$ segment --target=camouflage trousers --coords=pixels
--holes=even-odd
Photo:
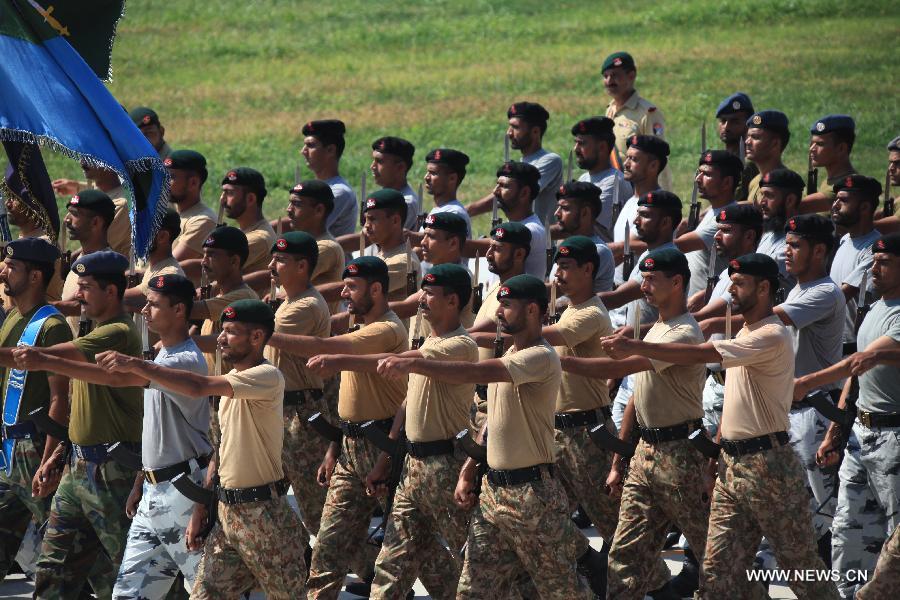
[[[327,417],[328,413],[325,400],[307,398],[300,406],[286,406],[284,410],[284,437],[282,460],[285,475],[290,480],[300,512],[300,518],[306,533],[305,543],[309,545],[309,536],[318,532],[327,489],[317,483],[316,474],[328,447],[328,442],[312,430],[306,421],[313,413],[320,412]]]
[[[704,425],[713,440],[716,438],[722,414],[724,398],[724,385],[717,382],[714,377],[710,375],[706,378],[702,394],[702,402],[704,414],[703,419]]]
[[[742,598],[767,598],[762,584],[748,581],[747,571],[751,569],[760,538],[765,535],[774,549],[775,557],[782,569],[826,569],[818,554],[803,472],[796,453],[790,446],[786,445],[769,450],[736,457],[723,453],[720,459],[719,475],[714,488],[700,589],[694,597],[699,599]],[[836,586],[832,581],[809,581],[793,580],[788,584],[800,600],[825,600],[838,598]]]
[[[262,587],[267,597],[272,600],[288,600],[303,596],[306,571],[304,556],[305,547],[296,533],[300,526],[299,520],[284,495],[270,500],[229,505],[222,502],[218,503],[218,519],[205,543],[191,595],[191,599],[216,600],[237,598],[256,584]]]
[[[703,559],[703,549],[706,542],[709,501],[704,489],[702,475],[706,460],[687,440],[676,440],[654,444],[641,440],[630,462],[628,475],[624,485],[616,529],[609,555],[608,598],[642,599],[647,591],[654,589],[652,579],[659,576],[659,555],[663,548],[670,527],[673,523],[680,528],[696,553],[699,561]]]
[[[40,465],[43,454],[43,440],[22,439],[17,441],[13,457],[13,468],[11,474],[7,477],[5,470],[0,469],[0,581],[4,579],[23,544],[33,544],[33,539],[25,536],[32,520],[41,526],[46,521],[50,506],[50,498],[32,498],[32,480]],[[32,570],[33,564],[22,565],[24,570]]]
[[[454,598],[462,565],[460,554],[466,539],[469,512],[458,507],[454,502],[453,495],[464,457],[458,453],[423,458],[406,457],[402,479],[395,496],[382,547],[375,564],[375,576],[371,597],[389,600],[402,600],[420,576],[431,597],[438,600]],[[437,573],[435,567],[443,567]]]
[[[886,598],[896,598],[900,593],[900,527],[895,527],[892,534],[885,543],[878,559],[874,574],[867,584],[858,590],[855,596],[856,600],[880,600]]]
[[[832,544],[833,568],[842,573],[858,569],[870,572],[875,566],[881,546],[886,536],[900,524],[900,428],[869,428],[856,421],[839,472],[840,486],[836,512],[832,528]],[[849,598],[862,582],[841,580],[838,585],[842,597]]]
[[[576,572],[576,560],[571,541],[581,535],[570,518],[565,495],[560,482],[545,472],[542,480],[513,486],[494,486],[484,477],[480,496],[469,531],[468,545],[457,592],[457,599],[482,599],[494,597],[511,589],[523,571],[529,575],[540,598],[569,600],[592,597],[590,593],[583,585]]]
[[[193,585],[201,553],[187,551],[185,532],[194,508],[194,503],[177,491],[171,482],[163,482],[155,485],[145,481],[142,487],[142,497],[128,533],[127,543],[113,592],[113,598],[120,600],[164,599],[180,571],[183,575],[185,588],[189,591]],[[202,485],[207,471],[196,466],[189,477],[195,482]]]
[[[125,505],[137,473],[110,460],[101,464],[91,463],[72,456],[65,470],[53,500],[47,528],[44,536],[35,579],[35,598],[49,598],[53,599],[77,597],[89,573],[95,593],[102,598],[109,597],[123,556],[130,522],[125,513]],[[97,572],[101,563],[109,567],[105,572]]]
[[[824,437],[830,422],[811,406],[797,410],[792,410],[789,415],[791,425],[790,432],[790,444],[796,453],[805,472],[806,486],[811,494],[810,503],[813,516],[813,523],[817,540],[830,530],[837,501],[837,474],[835,470],[823,471],[816,462],[816,453]]]

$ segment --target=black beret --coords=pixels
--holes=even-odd
[[[77,193],[68,201],[68,206],[73,206],[90,210],[101,216],[105,217],[107,221],[111,222],[115,213],[115,205],[110,197],[105,193],[98,189],[87,189]]]
[[[398,137],[386,136],[377,139],[372,145],[372,150],[387,154],[395,155],[408,164],[412,163],[415,150],[414,145],[407,140]]]
[[[595,242],[586,236],[576,235],[567,238],[561,242],[557,248],[554,258],[554,261],[564,258],[572,258],[578,263],[591,262],[598,263],[599,257]]]
[[[601,73],[611,68],[620,67],[628,71],[635,70],[636,66],[633,58],[628,52],[620,51],[609,55],[604,61],[601,68]]]
[[[716,113],[716,117],[718,118],[724,115],[743,111],[749,113],[753,113],[754,109],[751,101],[748,95],[742,92],[736,92],[722,101],[717,108]]]
[[[471,277],[468,271],[459,264],[445,263],[446,264],[435,265],[427,272],[422,281],[422,287],[427,285],[442,286],[460,288],[471,288],[472,284]]]
[[[643,195],[638,199],[638,206],[649,206],[654,208],[658,208],[666,210],[672,210],[676,209],[680,211],[682,207],[682,203],[679,197],[675,194],[666,190],[657,190]]]
[[[129,266],[129,260],[124,256],[116,252],[109,250],[103,250],[80,256],[72,265],[72,269],[79,276],[112,275],[124,275]]]
[[[887,150],[890,152],[895,152],[900,151],[900,136],[897,136],[890,141],[887,146]]]
[[[873,244],[873,252],[878,253],[888,253],[896,256],[900,256],[900,233],[892,233],[883,236]]]
[[[614,125],[614,121],[607,117],[598,117],[596,116],[578,121],[572,128],[570,133],[574,136],[581,135],[592,135],[596,136],[607,135],[613,132]]]
[[[383,188],[369,194],[366,199],[364,212],[373,209],[402,210],[407,207],[403,194],[396,190],[388,188]]]
[[[428,153],[426,157],[426,163],[433,163],[445,165],[454,171],[461,174],[465,174],[467,166],[470,160],[468,156],[462,152],[456,150],[444,148],[438,148]]]
[[[158,114],[152,108],[140,106],[133,109],[129,112],[129,116],[135,125],[139,127],[151,125],[160,125]]]
[[[222,322],[238,322],[262,325],[269,329],[274,329],[274,324],[275,318],[272,309],[268,303],[252,299],[241,299],[231,303],[222,311]]]
[[[508,109],[507,114],[508,119],[516,118],[520,118],[532,125],[545,125],[550,117],[549,113],[541,104],[524,101],[512,104]]]
[[[378,280],[384,280],[388,279],[388,268],[385,262],[380,258],[373,256],[361,256],[353,259],[349,261],[342,274],[342,278],[355,277],[366,278],[370,278]]]
[[[181,220],[179,213],[175,210],[170,208],[165,211],[160,222],[159,230],[170,230],[168,231],[176,230],[180,232]]]
[[[491,236],[494,240],[505,243],[515,244],[524,247],[530,248],[532,238],[531,231],[524,225],[518,222],[507,222],[499,225],[491,231]]]
[[[249,247],[246,235],[240,229],[230,226],[220,226],[212,230],[202,246],[205,248],[224,249],[235,253],[242,257],[242,263],[249,255]]]
[[[601,201],[601,189],[589,182],[575,181],[570,181],[560,186],[556,194],[557,199],[566,198],[573,198],[599,206]]]
[[[730,261],[728,270],[729,276],[735,273],[739,273],[764,278],[774,282],[778,282],[780,274],[778,265],[774,259],[766,254],[756,253],[751,253],[739,257]]]
[[[333,191],[329,185],[323,181],[314,179],[312,180],[305,180],[298,183],[293,186],[290,191],[290,195],[294,195],[302,197],[306,197],[333,207],[334,203],[334,196]]]
[[[540,279],[531,275],[525,274],[521,274],[512,277],[506,280],[499,288],[496,296],[498,300],[505,299],[519,299],[541,301],[547,301],[547,291],[545,283]]]
[[[882,192],[882,186],[880,182],[873,178],[858,174],[854,174],[845,177],[838,182],[833,187],[833,191],[836,192],[843,190],[850,192],[859,193],[877,201]]]
[[[855,132],[855,122],[852,117],[845,115],[828,115],[816,121],[810,128],[810,133],[814,135],[830,133],[836,131],[844,131]]]
[[[743,164],[737,156],[725,150],[709,150],[701,154],[699,161],[699,165],[710,165],[716,167],[726,176],[740,176],[743,170]]]
[[[628,147],[634,147],[641,151],[649,153],[662,160],[668,157],[670,153],[670,148],[668,143],[662,139],[658,137],[650,135],[634,135],[629,137],[627,143]]]
[[[534,165],[527,163],[515,161],[508,161],[499,168],[496,173],[496,177],[507,177],[516,180],[522,187],[531,187],[533,190],[540,191],[540,172]]]
[[[13,240],[8,243],[6,247],[6,256],[13,259],[35,263],[48,264],[52,264],[60,257],[60,252],[57,246],[42,238],[32,237],[26,237]]]
[[[790,191],[802,191],[805,187],[805,183],[802,177],[798,173],[786,168],[779,168],[768,172],[760,178],[759,187],[773,187]]]
[[[454,234],[466,236],[468,232],[466,221],[459,215],[451,212],[439,212],[427,215],[424,221],[424,227],[439,230],[447,231]]]
[[[177,296],[186,297],[193,297],[195,293],[195,289],[193,283],[183,275],[177,274],[166,274],[152,277],[148,283],[148,288],[154,291],[173,294]]]
[[[205,157],[200,153],[193,150],[185,149],[180,149],[172,152],[168,157],[164,159],[164,166],[170,169],[187,170],[196,172],[201,174],[204,181],[207,179],[207,163]]]
[[[315,239],[307,233],[300,231],[293,231],[284,234],[277,238],[271,249],[271,253],[280,252],[290,254],[294,254],[317,258],[319,253],[317,244]]]
[[[257,170],[247,167],[239,167],[228,171],[221,181],[222,186],[228,184],[242,186],[248,188],[255,193],[262,199],[266,196],[267,192],[263,175]]]
[[[785,132],[789,130],[789,118],[782,112],[774,110],[764,110],[756,113],[749,117],[746,123],[748,127]]]
[[[302,134],[305,136],[311,136],[316,138],[327,144],[336,142],[342,139],[346,131],[346,127],[342,121],[335,119],[326,119],[324,120],[316,120],[307,122],[302,128]]]
[[[798,215],[789,219],[785,226],[785,233],[793,234],[810,240],[816,243],[827,243],[833,238],[834,226],[831,220],[821,215],[812,213]]]
[[[638,268],[642,272],[662,271],[677,272],[689,272],[689,266],[686,256],[678,250],[673,248],[665,248],[650,251],[641,261]]]
[[[762,227],[763,220],[761,210],[750,204],[743,204],[733,203],[718,211],[716,215],[716,223],[722,223],[737,224],[747,228],[757,228]]]

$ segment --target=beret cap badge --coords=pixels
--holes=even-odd
[[[435,277],[433,274],[429,273],[425,275],[425,281],[430,283],[434,282],[436,278]]]
[[[736,271],[740,270],[740,265],[739,261],[735,260],[731,260],[729,264],[732,269]]]
[[[652,269],[654,267],[655,263],[654,259],[650,258],[646,258],[644,261],[644,267],[648,269]]]
[[[355,275],[359,270],[358,266],[355,264],[349,264],[347,268],[348,273],[352,274],[350,275]]]
[[[234,309],[234,308],[229,306],[224,309],[223,314],[226,318],[231,319],[235,317],[236,313]]]
[[[286,239],[282,238],[276,241],[276,247],[280,250],[284,250],[286,249],[288,244]]]
[[[85,265],[80,263],[78,264],[77,264],[75,268],[76,272],[81,273],[83,273],[86,269]]]
[[[759,115],[755,115],[752,120],[753,125],[760,125],[762,122],[762,117]]]
[[[821,122],[823,121],[818,121],[816,125],[816,130],[820,132],[825,130],[825,123]]]
[[[508,295],[510,293],[510,289],[508,287],[504,286],[499,290],[498,295],[499,297],[503,297]]]

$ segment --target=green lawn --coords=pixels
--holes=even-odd
[[[211,173],[204,200],[215,201],[221,174],[237,165],[253,166],[265,174],[271,193],[265,207],[269,217],[284,209],[299,157],[299,127],[309,119],[339,117],[349,128],[342,174],[355,185],[370,162],[370,142],[378,136],[391,134],[408,138],[418,147],[411,177],[415,189],[424,170],[423,155],[438,145],[464,150],[473,160],[459,196],[465,202],[487,194],[501,159],[506,105],[524,99],[541,102],[552,112],[544,147],[565,156],[571,144],[570,127],[579,118],[602,113],[607,103],[597,69],[608,52],[630,50],[638,64],[638,89],[666,114],[676,192],[688,197],[699,144],[699,124],[704,117],[712,125],[717,102],[737,89],[749,93],[758,109],[777,108],[789,114],[794,136],[787,151],[787,164],[805,175],[808,128],[815,119],[827,113],[849,113],[857,120],[858,134],[853,161],[862,172],[883,179],[886,162],[885,144],[899,132],[898,81],[894,66],[900,19],[891,2],[878,0],[708,1],[653,2],[642,0],[620,3],[462,0],[293,2],[288,0],[189,2],[129,0],[114,47],[112,91],[125,106],[150,105],[159,112],[172,147],[197,149],[207,155]],[[78,165],[60,157],[50,157],[51,176],[77,176]],[[486,231],[489,215],[476,222],[476,231]]]

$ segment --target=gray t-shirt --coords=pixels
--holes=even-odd
[[[622,306],[610,311],[610,316],[614,329],[626,325],[631,326],[633,323],[633,308],[635,301],[632,301]],[[636,301],[641,311],[641,324],[654,323],[658,318],[658,312],[657,308],[649,304],[643,295]],[[635,262],[635,266],[630,275],[629,281],[633,281],[640,285],[643,279],[642,274],[638,267],[643,259],[651,250],[649,249],[643,252]],[[652,250],[671,249],[676,249],[674,243],[670,241],[655,248]]]
[[[718,208],[711,208],[707,211],[694,232],[699,236],[705,247],[704,249],[688,252],[686,256],[690,270],[691,276],[688,294],[690,296],[706,288],[708,273],[708,262],[710,258],[710,252],[715,252],[714,245],[714,240],[718,227],[715,216],[733,202]],[[726,261],[719,255],[716,259],[716,274],[726,267]]]
[[[765,231],[760,239],[756,252],[770,256],[775,260],[778,266],[780,274],[781,282],[785,289],[785,292],[789,292],[796,284],[795,278],[786,271],[785,259],[786,235],[783,231]]]
[[[871,268],[873,261],[872,245],[881,237],[880,231],[874,230],[862,236],[852,238],[849,233],[841,238],[839,246],[834,255],[830,271],[831,279],[840,286],[845,284],[849,286],[859,288],[863,272]],[[844,325],[844,342],[852,342],[855,338],[855,325],[857,305],[857,295],[848,301]],[[870,278],[867,284],[867,289],[873,289]]]
[[[524,265],[524,270],[526,274],[532,275],[544,281],[546,275],[547,259],[547,237],[546,230],[536,214],[533,214],[520,222],[531,232],[531,248]]]
[[[842,341],[844,313],[846,309],[844,297],[840,289],[828,276],[817,280],[797,284],[788,294],[785,302],[779,305],[794,323],[795,373],[797,377],[812,373],[833,365],[842,359]],[[822,389],[836,389],[840,387],[840,383],[832,383]]]
[[[209,403],[206,397],[192,398],[168,390],[162,384],[152,383],[144,392],[144,410],[142,440],[142,462],[145,469],[159,469],[210,453],[211,449],[208,434],[210,420]],[[208,375],[207,364],[201,352],[194,341],[190,338],[175,347],[161,349],[154,362],[162,366],[203,375]]]
[[[634,194],[631,184],[625,180],[621,172],[617,169],[611,167],[605,170],[594,173],[583,173],[578,180],[582,182],[590,182],[601,190],[601,211],[596,220],[600,230],[605,235],[611,236],[603,239],[610,242],[612,233],[612,210],[615,184],[619,187],[618,197],[620,202],[624,202]]]
[[[440,213],[453,213],[458,215],[465,220],[467,227],[467,237],[472,238],[471,225],[471,219],[465,208],[456,198],[439,206],[435,206],[429,211],[429,215]]]
[[[522,157],[522,162],[535,166],[540,171],[540,192],[533,202],[533,211],[542,223],[554,222],[553,216],[557,203],[556,194],[562,182],[563,172],[563,162],[559,155],[547,151],[542,148],[530,155]]]
[[[359,217],[356,194],[348,182],[342,176],[336,176],[324,181],[331,187],[334,197],[334,208],[326,221],[326,228],[332,236],[337,237],[355,232]]]
[[[892,365],[877,365],[859,377],[859,396],[857,404],[859,409],[871,412],[884,413],[900,413],[900,369]],[[862,324],[857,339],[858,347],[861,351],[880,337],[887,336],[896,342],[900,342],[900,298],[888,301],[880,300],[874,303]]]
[[[403,195],[407,205],[407,215],[404,224],[404,228],[410,230],[414,229],[419,215],[422,211],[421,206],[421,200],[408,183],[403,189],[399,190]]]

